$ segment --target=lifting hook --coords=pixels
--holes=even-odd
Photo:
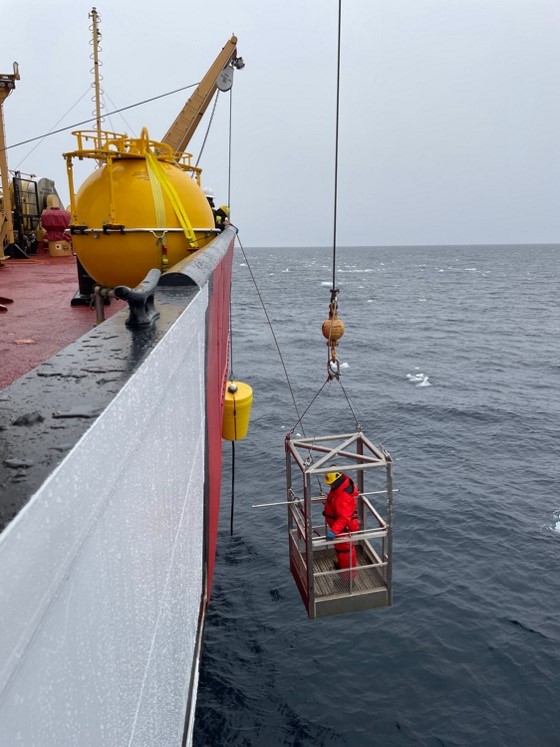
[[[327,373],[329,380],[340,377],[340,365],[337,359],[336,348],[345,330],[345,326],[342,320],[338,316],[338,308],[337,297],[340,289],[335,288],[331,288],[331,299],[329,305],[329,314],[328,319],[324,320],[322,326],[322,335],[326,338],[329,351],[329,357],[327,367]]]

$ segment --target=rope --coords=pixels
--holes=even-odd
[[[339,120],[340,98],[340,71],[341,49],[341,18],[342,0],[339,0],[338,19],[337,61],[336,107],[335,128],[335,158],[334,181],[334,196],[333,219],[333,249],[332,286],[333,292],[336,287],[336,260],[337,238],[337,215],[338,193],[338,169],[339,147]]]
[[[229,381],[235,381],[233,369],[233,339],[232,322],[233,274],[231,272],[230,289],[230,304],[229,327],[229,339],[230,343],[229,350]],[[233,537],[235,498],[235,439],[232,443],[232,461],[231,484],[230,533]],[[229,123],[228,148],[228,206],[230,203],[230,186],[231,164],[231,142],[232,120],[232,109],[231,88],[230,91]],[[236,438],[236,420],[234,415],[234,435]],[[217,100],[217,95],[214,107],[215,108]],[[234,401],[234,410],[235,408],[235,399]]]
[[[121,113],[121,118],[125,125],[128,132],[129,132],[135,137],[137,132],[136,128],[132,127]],[[107,98],[114,110],[117,106],[113,101],[107,92],[103,92],[104,98]],[[116,126],[112,122],[111,115],[110,113],[105,116],[108,118],[112,130],[116,132]]]
[[[266,318],[271,331],[284,372],[295,410],[298,417],[298,423],[301,423],[302,419],[300,415],[294,393],[278,341],[275,334],[274,329],[258,286],[250,264],[241,241],[237,233],[237,239],[248,269]]]
[[[228,133],[228,177],[227,200],[227,204],[230,208],[230,216],[231,214],[231,172],[232,150],[232,88],[230,88],[229,124]],[[233,337],[231,323],[232,317],[232,301],[233,295],[232,291],[233,279],[233,273],[231,274],[230,295],[230,375],[230,379],[234,380],[233,371]]]
[[[75,129],[95,121],[97,117],[92,117],[65,127],[50,131],[46,133],[5,147],[6,151],[33,142],[45,139],[46,137]],[[109,117],[112,115],[126,111],[177,93],[193,88],[197,87],[200,83],[194,83],[157,96],[152,97],[107,113],[105,116]],[[84,95],[89,92],[89,88]]]
[[[232,132],[232,98],[233,86],[229,90],[230,96],[229,119],[229,126],[228,149],[228,180],[227,199],[227,203],[229,207],[231,213],[231,154]]]
[[[345,396],[346,400],[354,418],[357,430],[361,430],[361,426],[355,411],[350,400],[350,398],[340,379],[336,379],[339,382]]]
[[[321,393],[326,385],[331,381],[327,378],[319,390],[315,395],[310,403],[306,409],[303,413],[298,419],[292,428],[289,432],[290,434],[294,432],[296,428],[306,414],[312,406],[317,398]]]
[[[19,171],[21,166],[27,159],[39,146],[44,139],[55,132],[54,129],[77,105],[90,91],[89,87],[76,102],[57,120],[49,132],[39,138],[35,138],[33,139],[40,141],[35,144],[19,162],[14,169]],[[12,148],[16,146],[8,146]]]
[[[219,90],[217,90],[212,110],[206,132],[204,136],[203,140],[198,157],[194,166],[197,167],[205,147],[212,123],[217,104],[219,94]]]
[[[233,536],[234,516],[235,490],[235,441],[232,441],[232,466],[231,489],[231,499],[230,522],[230,536]]]

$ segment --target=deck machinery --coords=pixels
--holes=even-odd
[[[309,615],[311,619],[372,608],[392,605],[392,524],[393,500],[392,458],[384,448],[374,446],[361,431],[353,433],[297,439],[288,434],[286,441],[287,495],[290,568]],[[323,480],[326,473],[333,471],[347,473],[359,488],[358,511],[360,529],[330,543],[326,538],[326,524],[322,512],[325,499]],[[348,536],[355,545],[359,564],[352,571],[336,569],[334,543],[348,541]]]

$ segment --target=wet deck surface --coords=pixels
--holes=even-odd
[[[21,377],[0,391],[0,533],[15,516],[41,484],[85,432],[93,421],[112,400],[188,305],[199,290],[191,288],[157,290],[156,305],[161,315],[151,328],[131,331],[125,325],[129,312],[124,309]],[[3,314],[0,320],[0,326],[9,314]]]
[[[5,304],[8,311],[0,315],[0,390],[95,327],[95,310],[84,306],[71,306],[71,301],[78,289],[78,278],[75,258],[71,256],[50,257],[46,250],[41,250],[29,259],[9,259],[0,265],[0,296],[12,299],[13,303]],[[124,301],[112,300],[110,305],[105,307],[105,314],[107,319],[124,307]]]

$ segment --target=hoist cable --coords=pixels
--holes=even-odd
[[[337,234],[338,192],[339,134],[340,102],[340,81],[341,59],[341,39],[342,17],[342,0],[339,0],[338,7],[337,52],[336,100],[335,131],[335,153],[334,186],[333,231],[332,274],[332,282],[330,310],[336,314],[338,289],[336,289],[336,268]],[[339,365],[337,361],[336,371],[332,372],[331,364],[334,362],[331,358],[332,353],[329,353],[328,362],[329,380],[335,378],[340,384],[345,397],[353,416],[357,426],[359,428],[359,422],[349,397],[340,379],[339,370]],[[328,345],[330,349],[333,328],[332,323],[329,329]]]
[[[337,297],[339,291],[336,287],[337,237],[338,197],[338,177],[339,143],[340,95],[341,40],[341,28],[342,0],[339,0],[338,11],[337,44],[336,104],[335,123],[334,183],[333,228],[332,257],[332,280],[331,295],[329,307],[329,317],[328,336],[323,325],[323,335],[328,338],[328,347],[327,368],[329,377],[338,377],[340,369],[336,354],[336,348],[339,339],[344,332],[344,327],[340,328],[340,321],[338,317],[338,308]],[[336,333],[334,329],[335,323],[337,327]]]
[[[219,91],[217,89],[212,110],[209,121],[197,159],[194,167],[198,167],[199,162],[205,147],[212,123],[216,108],[219,95]]]
[[[263,299],[259,289],[249,261],[241,241],[238,233],[237,239],[244,258],[258,297],[262,307],[270,329],[284,372],[295,410],[298,417],[297,423],[301,423],[302,418],[301,418],[290,379],[274,329]],[[303,422],[302,425],[302,432],[303,430]]]
[[[230,215],[231,213],[231,172],[232,150],[232,88],[230,88],[229,124],[228,131],[228,177],[227,200],[227,204],[230,208]],[[229,358],[230,370],[229,379],[233,381],[235,379],[233,371],[233,340],[232,327],[233,309],[232,304],[233,292],[233,273],[231,273],[230,292],[230,353]]]
[[[231,215],[231,157],[232,129],[232,99],[233,85],[229,92],[230,94],[229,121],[229,126],[228,149],[228,177],[227,200],[227,204],[230,210]]]
[[[234,440],[232,440],[231,475],[231,496],[230,519],[230,536],[233,536],[235,500],[235,438],[237,434],[237,426],[235,416],[234,419]],[[233,369],[233,338],[232,321],[233,273],[231,273],[230,287],[229,312],[229,371],[228,378],[231,382],[235,380]],[[228,206],[230,203],[230,186],[231,164],[231,156],[232,150],[231,146],[232,138],[232,107],[231,88],[230,95],[228,145]],[[217,94],[214,106],[214,110],[217,100]]]
[[[340,99],[340,73],[341,51],[341,18],[342,0],[339,0],[338,19],[337,61],[336,103],[335,130],[335,157],[334,180],[334,198],[333,221],[333,255],[332,278],[332,286],[333,292],[336,287],[336,260],[337,238],[337,220],[338,198],[338,168],[339,146],[339,121]]]

